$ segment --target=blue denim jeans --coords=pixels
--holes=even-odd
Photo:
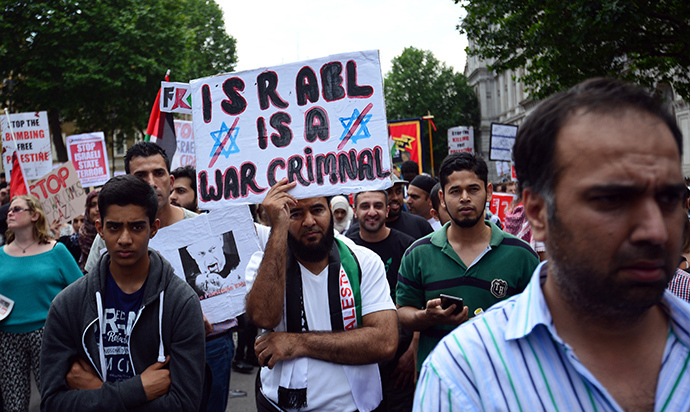
[[[223,412],[226,410],[229,394],[229,386],[232,360],[234,353],[234,346],[231,331],[224,335],[215,339],[206,342],[206,360],[212,371],[213,377],[213,382],[210,396],[208,400],[206,412]]]

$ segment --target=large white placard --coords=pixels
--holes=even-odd
[[[448,154],[464,152],[474,153],[474,132],[472,127],[459,126],[457,127],[448,128]]]
[[[512,159],[512,149],[514,145],[516,136],[517,134],[518,126],[504,124],[492,123],[491,126],[490,151],[489,159],[492,160],[506,161],[510,162]]]
[[[69,161],[56,167],[49,173],[34,182],[30,187],[30,192],[38,198],[44,210],[48,224],[57,221],[64,223],[84,213],[84,207],[86,198],[86,194],[79,179],[76,171],[71,161]]]
[[[193,117],[200,209],[213,209],[236,203],[260,203],[271,185],[284,178],[299,182],[290,193],[299,198],[384,189],[391,185],[390,153],[378,51],[366,51],[332,56],[269,68],[221,75],[191,81]]]
[[[2,135],[2,149],[3,165],[8,182],[11,178],[12,156],[15,150],[15,144],[12,139],[11,130],[13,131],[18,151],[18,159],[21,165],[25,180],[34,180],[50,172],[52,168],[52,154],[47,111],[9,114],[12,129],[8,123],[8,117],[4,115],[0,116],[0,128]]]
[[[149,246],[158,251],[171,263],[177,276],[187,281],[199,296],[204,314],[210,323],[218,323],[238,316],[244,312],[244,298],[246,294],[245,272],[246,266],[253,253],[260,250],[259,242],[248,206],[237,206],[215,210],[208,214],[203,214],[192,219],[186,219],[170,226],[160,229],[154,238],[150,241]]]

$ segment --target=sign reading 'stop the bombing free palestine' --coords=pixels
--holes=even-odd
[[[239,203],[260,203],[272,185],[285,177],[298,183],[290,193],[298,198],[385,189],[391,185],[391,170],[380,63],[377,50],[337,55],[275,67],[198,79],[191,82],[192,103],[200,209],[212,209]]]

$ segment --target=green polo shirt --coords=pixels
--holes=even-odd
[[[411,306],[417,308],[424,308],[428,300],[438,298],[442,293],[463,298],[465,306],[469,306],[469,316],[473,318],[475,310],[480,308],[485,311],[494,304],[508,297],[523,291],[539,261],[538,256],[527,243],[516,237],[504,232],[491,222],[484,221],[491,229],[491,238],[489,246],[476,260],[468,265],[462,261],[448,241],[447,232],[450,222],[441,229],[416,241],[406,252],[400,267],[396,292],[396,301],[399,306]],[[422,363],[440,340],[455,327],[448,325],[436,325],[421,332],[418,352],[417,367],[421,368]]]

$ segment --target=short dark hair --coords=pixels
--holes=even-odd
[[[441,190],[441,186],[440,181],[433,186],[433,187],[431,191],[429,197],[430,195],[432,206],[432,208],[438,212],[440,207],[440,201],[439,190]]]
[[[484,183],[486,188],[488,184],[488,166],[481,156],[475,153],[464,152],[449,154],[443,161],[439,170],[439,177],[441,185],[441,188],[445,194],[445,186],[447,185],[450,175],[457,171],[470,171],[476,174]]]
[[[185,177],[190,179],[192,185],[192,189],[194,193],[194,200],[196,204],[197,198],[197,188],[196,171],[194,166],[190,165],[185,165],[187,166],[182,166],[175,169],[170,173],[176,180],[181,177]]]
[[[555,163],[555,148],[560,130],[577,111],[583,109],[587,112],[610,114],[629,109],[633,109],[650,114],[663,120],[673,135],[680,153],[682,153],[682,134],[676,123],[675,119],[659,99],[639,86],[618,79],[606,78],[596,78],[582,82],[565,92],[554,95],[540,104],[527,118],[518,130],[513,151],[513,156],[520,194],[524,188],[529,187],[536,193],[546,198],[550,198],[554,187],[559,178],[560,168]]]
[[[130,175],[130,161],[136,157],[148,157],[157,155],[161,155],[165,162],[168,173],[170,173],[170,169],[171,163],[169,158],[163,149],[155,143],[144,141],[135,144],[127,150],[124,160],[126,173]]]
[[[386,190],[375,190],[373,191],[364,191],[355,193],[354,198],[354,202],[355,208],[357,205],[357,199],[360,194],[372,192],[378,193],[382,193],[384,195],[385,199],[385,203],[387,206],[388,202],[388,194]]]
[[[404,161],[400,166],[400,171],[402,176],[408,173],[413,173],[414,175],[418,175],[419,173],[419,168],[418,164],[414,161],[410,160],[406,160],[408,161]]]
[[[158,201],[157,196],[153,188],[145,181],[132,175],[121,175],[112,178],[105,183],[98,196],[98,205],[101,218],[104,222],[108,207],[112,205],[126,206],[131,204],[144,207],[150,224],[155,222],[158,209]]]

